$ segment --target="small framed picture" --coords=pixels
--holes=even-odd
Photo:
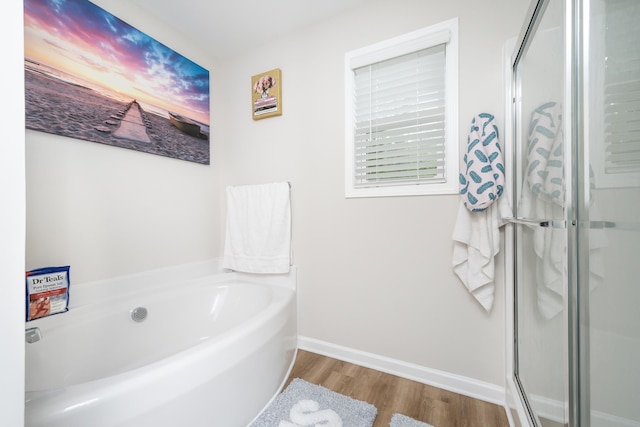
[[[282,81],[280,68],[256,75],[252,77],[252,119],[257,120],[282,114]]]

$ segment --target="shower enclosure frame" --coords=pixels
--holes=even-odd
[[[588,277],[588,259],[578,260],[578,252],[589,248],[587,233],[583,233],[579,239],[579,228],[584,225],[589,226],[589,193],[584,191],[585,174],[588,183],[589,171],[582,171],[587,148],[582,126],[585,121],[583,83],[587,69],[582,66],[587,61],[588,31],[588,18],[587,3],[579,0],[565,0],[563,6],[564,70],[563,116],[570,119],[565,120],[564,133],[564,161],[572,166],[572,173],[566,176],[566,194],[563,225],[565,230],[566,258],[566,274],[563,285],[563,300],[565,305],[563,313],[564,371],[566,375],[564,386],[564,418],[570,426],[589,427],[589,343],[588,292],[581,292],[579,277]],[[516,247],[516,224],[523,221],[513,217],[507,225],[505,233],[506,273],[506,400],[509,417],[513,425],[532,426],[541,424],[529,402],[522,383],[518,375],[518,354],[517,277],[518,263],[514,255]],[[505,134],[509,136],[505,150],[515,168],[518,152],[515,146],[522,124],[520,118],[520,88],[516,79],[517,67],[527,50],[550,0],[534,0],[531,4],[521,33],[516,41],[508,44],[505,50],[505,74],[510,82],[506,98],[506,125]],[[507,179],[515,189],[519,184],[515,173],[509,167]],[[517,203],[511,191],[512,207]]]

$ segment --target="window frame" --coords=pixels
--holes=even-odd
[[[345,198],[459,194],[459,176],[458,108],[458,19],[454,18],[449,20],[362,48],[345,53],[345,194]],[[445,182],[433,182],[411,183],[362,187],[356,187],[355,178],[354,106],[354,69],[445,43],[445,53]]]

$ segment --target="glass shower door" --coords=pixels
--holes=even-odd
[[[582,310],[581,326],[585,328],[589,343],[581,357],[588,359],[588,387],[580,397],[588,410],[583,415],[583,426],[640,426],[640,274],[640,25],[640,3],[636,0],[590,0],[584,11],[585,33],[585,64],[583,72],[585,108],[585,142],[579,147],[580,163],[586,165],[579,174],[579,220],[578,238],[581,264],[578,270]]]
[[[565,142],[566,132],[565,113],[570,110],[565,104],[565,32],[563,3],[558,1],[540,1],[514,66],[515,86],[515,144],[514,156],[515,196],[514,200],[515,296],[515,379],[524,397],[532,421],[541,427],[567,424],[567,314],[565,308],[567,281],[567,190],[565,175],[565,164],[569,164]]]
[[[513,66],[515,127],[514,160],[514,330],[514,376],[533,424],[546,427],[569,425],[577,427],[640,427],[640,209],[640,24],[640,2],[636,0],[538,0]]]

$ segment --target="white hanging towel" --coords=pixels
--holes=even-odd
[[[237,271],[253,273],[286,273],[290,271],[291,245],[291,222],[290,189],[289,182],[227,187],[227,215],[223,267]]]
[[[527,218],[546,219],[563,218],[565,201],[564,181],[564,160],[562,117],[562,106],[555,102],[548,102],[541,105],[532,112],[527,141],[527,162],[518,210],[519,216]],[[537,305],[542,315],[548,320],[560,313],[563,307],[563,278],[567,274],[564,261],[566,255],[565,246],[565,231],[560,228],[529,226],[532,231],[531,242],[536,255],[535,270]]]
[[[477,300],[488,313],[491,309],[494,301],[495,257],[499,252],[500,242],[499,228],[504,224],[502,218],[511,216],[510,206],[506,198],[501,198],[482,212],[470,212],[461,200],[453,236],[454,243],[452,261],[454,271],[468,290]]]
[[[541,105],[532,112],[528,138],[526,179],[523,183],[518,210],[519,216],[541,219],[563,218],[565,202],[563,128],[562,105],[552,101]],[[540,312],[546,319],[551,319],[561,313],[564,307],[564,285],[563,280],[567,273],[566,269],[565,230],[560,228],[532,226],[532,242],[535,255],[535,270],[537,305]],[[589,233],[589,286],[591,291],[604,280],[604,270],[603,253],[608,243],[604,230],[591,229]],[[599,216],[593,192],[591,195],[590,215],[595,219]],[[590,189],[595,188],[595,176],[590,168]]]
[[[454,244],[452,259],[453,269],[468,290],[478,301],[486,311],[491,311],[494,299],[495,255],[499,252],[500,242],[499,228],[504,224],[503,218],[511,216],[511,210],[507,199],[502,196],[504,188],[504,162],[498,138],[498,130],[492,115],[484,113],[478,115],[472,120],[467,147],[467,151],[464,157],[465,172],[460,174],[460,187],[461,200],[453,235]]]

